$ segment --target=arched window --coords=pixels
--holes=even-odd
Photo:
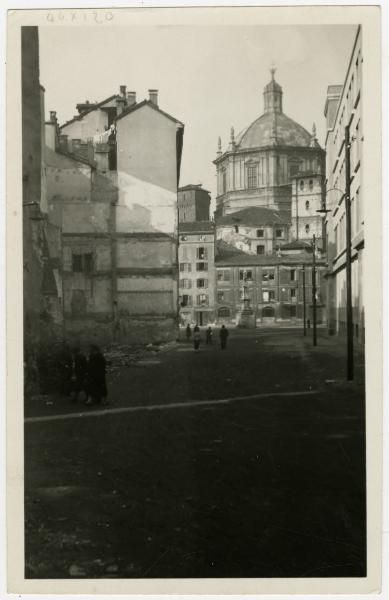
[[[218,309],[218,316],[222,318],[226,318],[230,317],[230,309],[227,307],[222,307]]]
[[[308,235],[310,231],[310,225],[308,224],[307,223],[305,227],[305,231]]]
[[[308,200],[307,202],[306,200],[305,205],[306,210],[309,210],[310,206],[310,204]]]
[[[300,190],[304,190],[304,180],[300,180]]]

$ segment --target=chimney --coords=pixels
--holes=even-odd
[[[50,111],[50,121],[54,123],[58,122],[57,121],[56,111]]]
[[[68,150],[68,135],[64,134],[60,134],[59,137],[59,145],[60,149],[67,152]]]
[[[158,107],[158,90],[154,89],[149,89],[149,101]]]
[[[125,100],[126,96],[126,85],[120,85],[120,94]]]
[[[116,100],[117,116],[119,116],[122,112],[124,108],[125,102],[125,98],[121,97],[117,97]]]
[[[127,92],[127,104],[128,106],[132,106],[136,104],[136,92],[134,91],[131,91]]]

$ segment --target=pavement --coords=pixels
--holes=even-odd
[[[110,372],[108,380],[110,407],[87,407],[59,397],[37,397],[25,406],[26,578],[261,577],[359,577],[365,575],[365,480],[364,363],[362,351],[356,349],[354,382],[345,382],[345,342],[319,331],[317,347],[297,329],[270,329],[232,330],[226,351],[220,350],[216,330],[212,347],[202,343],[198,353],[184,340],[169,345],[164,351],[148,352]]]

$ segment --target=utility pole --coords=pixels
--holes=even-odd
[[[313,239],[312,246],[313,250],[312,263],[312,293],[313,323],[313,346],[317,346],[317,335],[316,312],[316,238],[313,234]]]
[[[351,213],[350,190],[350,144],[349,127],[347,124],[345,127],[345,202],[346,228],[346,309],[347,331],[347,380],[353,380],[354,376],[353,343],[353,324],[352,295],[351,246]]]
[[[306,290],[305,269],[305,265],[303,265],[302,270],[302,274],[303,294],[303,335],[306,336]]]

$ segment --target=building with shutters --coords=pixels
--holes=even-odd
[[[327,212],[326,226],[328,242],[328,261],[330,270],[328,276],[328,325],[330,333],[343,334],[346,330],[346,221],[344,196],[346,187],[345,172],[345,126],[349,125],[350,139],[350,180],[352,265],[352,295],[354,339],[363,343],[364,337],[363,265],[364,259],[364,181],[363,144],[364,136],[362,115],[363,89],[363,72],[362,29],[358,27],[345,79],[342,85],[332,85],[328,87],[324,111],[327,128],[326,144],[327,158],[326,181],[327,194],[326,203]]]
[[[256,255],[243,252],[219,239],[215,260],[216,288],[216,312],[217,322],[239,325],[241,314],[244,307],[244,298],[248,297],[256,325],[290,324],[302,321],[305,294],[306,318],[312,325],[312,271],[313,267],[311,247],[303,243],[290,245],[282,255]],[[325,297],[323,291],[324,274],[326,270],[325,259],[317,257],[316,262],[316,278],[317,324],[326,323]]]
[[[199,222],[185,222],[179,224],[179,244],[178,248],[179,266],[179,292],[180,324],[184,326],[188,324],[206,325],[215,322],[215,240],[214,223],[209,221],[201,221]]]

